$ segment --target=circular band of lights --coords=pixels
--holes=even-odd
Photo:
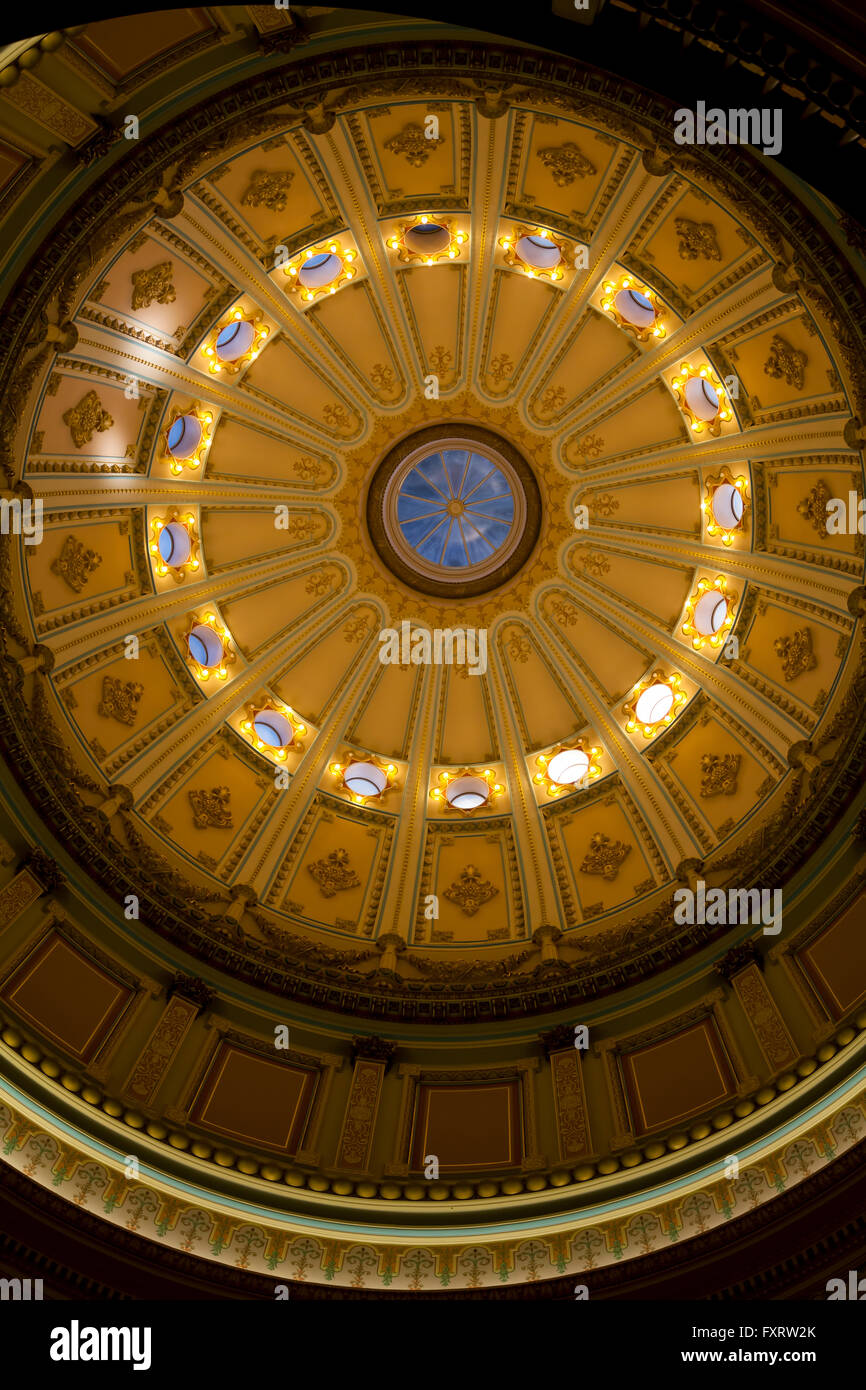
[[[591,783],[602,775],[601,765],[602,747],[592,746],[582,738],[575,742],[557,745],[548,752],[538,754],[535,763],[539,770],[534,777],[535,783],[543,787],[549,797],[555,798],[576,790],[585,790]]]
[[[504,792],[504,785],[496,782],[494,769],[486,768],[481,771],[469,767],[454,771],[441,771],[438,778],[440,785],[430,792],[431,799],[443,806],[446,811],[455,811],[462,815],[469,815],[486,805]]]
[[[313,303],[319,296],[332,295],[347,282],[355,278],[357,253],[351,249],[343,251],[339,243],[333,241],[321,246],[308,248],[294,257],[291,262],[279,265],[285,278],[284,287],[288,294],[299,294],[305,304]]]
[[[680,407],[689,420],[692,431],[696,434],[707,433],[716,439],[720,434],[724,425],[733,420],[733,412],[728,402],[724,386],[712,370],[706,366],[695,369],[685,362],[672,378],[671,385]]]
[[[401,223],[394,233],[387,238],[387,246],[398,253],[398,259],[402,261],[419,261],[426,266],[432,266],[446,258],[453,261],[459,256],[467,240],[467,233],[463,231],[454,232],[449,222],[439,220],[423,213],[411,224]]]
[[[563,265],[567,260],[568,243],[554,233],[541,227],[522,224],[516,226],[509,232],[499,238],[499,246],[503,249],[505,264],[520,271],[530,278],[542,277],[550,282],[561,282],[564,277]]]
[[[655,321],[656,313],[649,299],[642,292],[630,287],[621,289],[615,294],[613,302],[620,316],[627,322],[638,328],[643,329],[649,328]]]
[[[635,685],[629,699],[623,707],[623,712],[626,716],[626,731],[631,734],[639,732],[646,738],[652,738],[662,727],[671,724],[687,700],[686,692],[681,689],[681,676],[676,673],[668,675],[657,669],[647,678]]]
[[[558,246],[548,237],[542,234],[522,235],[517,241],[514,248],[517,256],[521,261],[535,269],[548,271],[557,267],[562,259],[561,253]]]
[[[344,762],[332,763],[330,769],[331,773],[341,781],[343,789],[358,803],[363,803],[368,800],[377,800],[392,788],[398,769],[394,763],[386,763],[374,755],[363,757],[356,757],[349,754]]]
[[[603,281],[600,298],[600,308],[610,315],[618,326],[632,335],[638,342],[647,343],[652,338],[663,338],[666,332],[655,293],[650,287],[635,281],[634,275],[629,274]]]
[[[332,284],[340,275],[343,269],[343,263],[335,252],[329,251],[310,254],[302,264],[298,272],[298,278],[302,286],[307,289],[322,289]]]
[[[718,415],[721,403],[718,394],[712,385],[703,377],[697,376],[688,379],[683,389],[684,399],[689,408],[698,420],[708,423],[712,422]]]
[[[360,761],[350,763],[343,771],[343,780],[345,785],[353,794],[363,797],[379,797],[385,789],[388,781],[387,774],[373,763]]]
[[[409,250],[422,255],[437,255],[449,248],[451,240],[451,235],[447,228],[441,224],[423,220],[413,227],[407,229],[403,236],[403,243]]]

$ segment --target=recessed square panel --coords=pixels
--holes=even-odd
[[[33,1024],[43,1036],[51,1038],[81,1061],[90,1061],[114,1027],[134,993],[56,933],[41,941],[18,967],[3,986],[2,995],[25,1020]]]
[[[834,1018],[838,1018],[866,996],[866,934],[863,930],[864,899],[862,895],[838,920],[828,927],[797,956],[817,992]]]
[[[736,1083],[714,1021],[709,1019],[622,1056],[621,1062],[628,1099],[637,1132],[645,1132],[660,1126],[682,1121],[723,1101],[735,1093]]]
[[[411,1168],[422,1172],[427,1155],[436,1155],[441,1171],[477,1171],[519,1165],[523,1157],[521,1101],[519,1081],[513,1079],[481,1084],[422,1084],[418,1086],[411,1148]]]
[[[299,1145],[315,1089],[318,1072],[256,1054],[229,1043],[223,1043],[214,1056],[191,1107],[190,1116],[199,1125],[242,1143],[259,1144],[293,1154]]]
[[[89,24],[86,33],[75,40],[75,46],[110,80],[117,83],[126,80],[134,73],[173,49],[177,49],[177,60],[195,39],[216,28],[205,10],[197,8],[160,11],[155,24],[153,15],[146,13],[126,15]]]

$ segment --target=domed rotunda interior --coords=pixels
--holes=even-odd
[[[827,7],[823,50],[806,7],[745,6],[609,5],[542,7],[533,33],[479,5],[452,19],[316,6],[217,6],[113,17],[13,42],[0,53],[0,217],[3,221],[0,599],[0,1114],[4,1271],[41,1268],[67,1296],[272,1298],[275,1281],[305,1299],[571,1299],[577,1282],[602,1298],[808,1297],[866,1253],[866,931],[864,474],[864,250],[854,192],[866,137],[839,4]],[[677,139],[676,109],[727,90],[734,106],[784,111],[784,143]]]

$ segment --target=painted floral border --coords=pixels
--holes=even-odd
[[[150,1184],[127,1177],[124,1168],[79,1148],[7,1097],[0,1101],[1,1160],[43,1187],[56,1189],[71,1202],[113,1224],[188,1253],[282,1281],[304,1281],[353,1288],[396,1288],[427,1293],[438,1289],[494,1287],[580,1273],[645,1255],[729,1222],[793,1188],[866,1136],[866,1092],[864,1088],[797,1135],[741,1169],[737,1177],[723,1177],[654,1205],[641,1205],[639,1196],[614,1219],[565,1222],[559,1230],[487,1241],[409,1243],[385,1239],[369,1242],[312,1235],[300,1219],[278,1218],[268,1224],[181,1196],[168,1179]]]

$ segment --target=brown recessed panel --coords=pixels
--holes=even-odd
[[[427,1155],[436,1155],[441,1171],[473,1171],[517,1166],[523,1159],[521,1097],[519,1080],[513,1079],[481,1084],[420,1084],[417,1089],[410,1162],[413,1171],[423,1171]]]
[[[838,1018],[866,996],[866,932],[863,927],[866,916],[866,895],[862,895],[835,923],[828,927],[797,956],[811,982],[833,1017]]]
[[[242,1142],[259,1144],[287,1153],[294,1153],[299,1146],[314,1094],[318,1071],[271,1059],[224,1042],[215,1053],[191,1108],[190,1117],[201,1126]]]
[[[52,933],[35,947],[3,985],[2,997],[44,1037],[54,1040],[84,1063],[92,1059],[123,1013],[134,992],[59,935]]]
[[[660,1126],[683,1120],[720,1102],[735,1093],[736,1083],[714,1020],[707,1018],[696,1025],[623,1055],[620,1059],[629,1103],[637,1132],[645,1132]]]
[[[86,33],[75,40],[75,45],[111,82],[120,82],[172,49],[179,48],[178,59],[182,54],[183,48],[199,36],[215,29],[205,10],[196,7],[175,10],[136,14],[96,22],[88,25]]]

